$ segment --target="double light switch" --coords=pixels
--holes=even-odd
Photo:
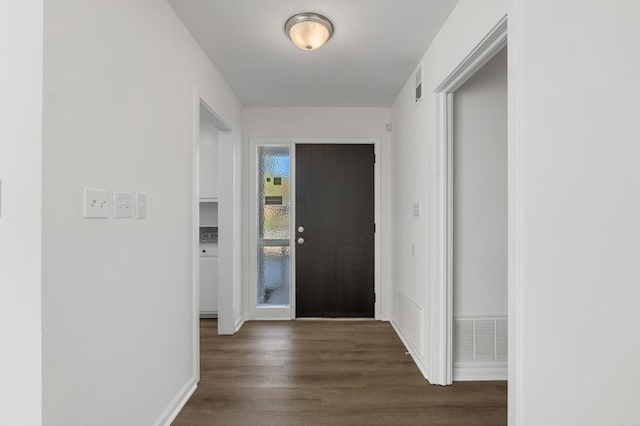
[[[111,204],[111,193],[103,190],[88,188],[84,187],[84,218],[108,218],[110,214]]]

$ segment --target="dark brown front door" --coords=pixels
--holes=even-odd
[[[296,317],[374,317],[374,145],[301,144],[296,146],[296,224],[295,228],[296,252]]]

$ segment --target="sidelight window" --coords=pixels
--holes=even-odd
[[[257,256],[258,272],[257,283],[257,303],[258,307],[279,306],[288,306],[290,302],[290,234],[291,212],[291,162],[289,146],[259,146],[257,154],[258,202],[258,233]]]

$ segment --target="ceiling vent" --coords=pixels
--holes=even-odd
[[[422,89],[422,65],[420,65],[417,70],[415,74],[415,104],[417,104],[421,101],[423,96]]]

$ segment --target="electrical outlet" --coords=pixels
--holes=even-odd
[[[131,193],[126,193],[114,192],[114,218],[128,218],[132,217],[133,205],[133,197]]]
[[[110,193],[103,190],[95,189],[84,187],[84,218],[108,218],[111,204],[110,199]]]

